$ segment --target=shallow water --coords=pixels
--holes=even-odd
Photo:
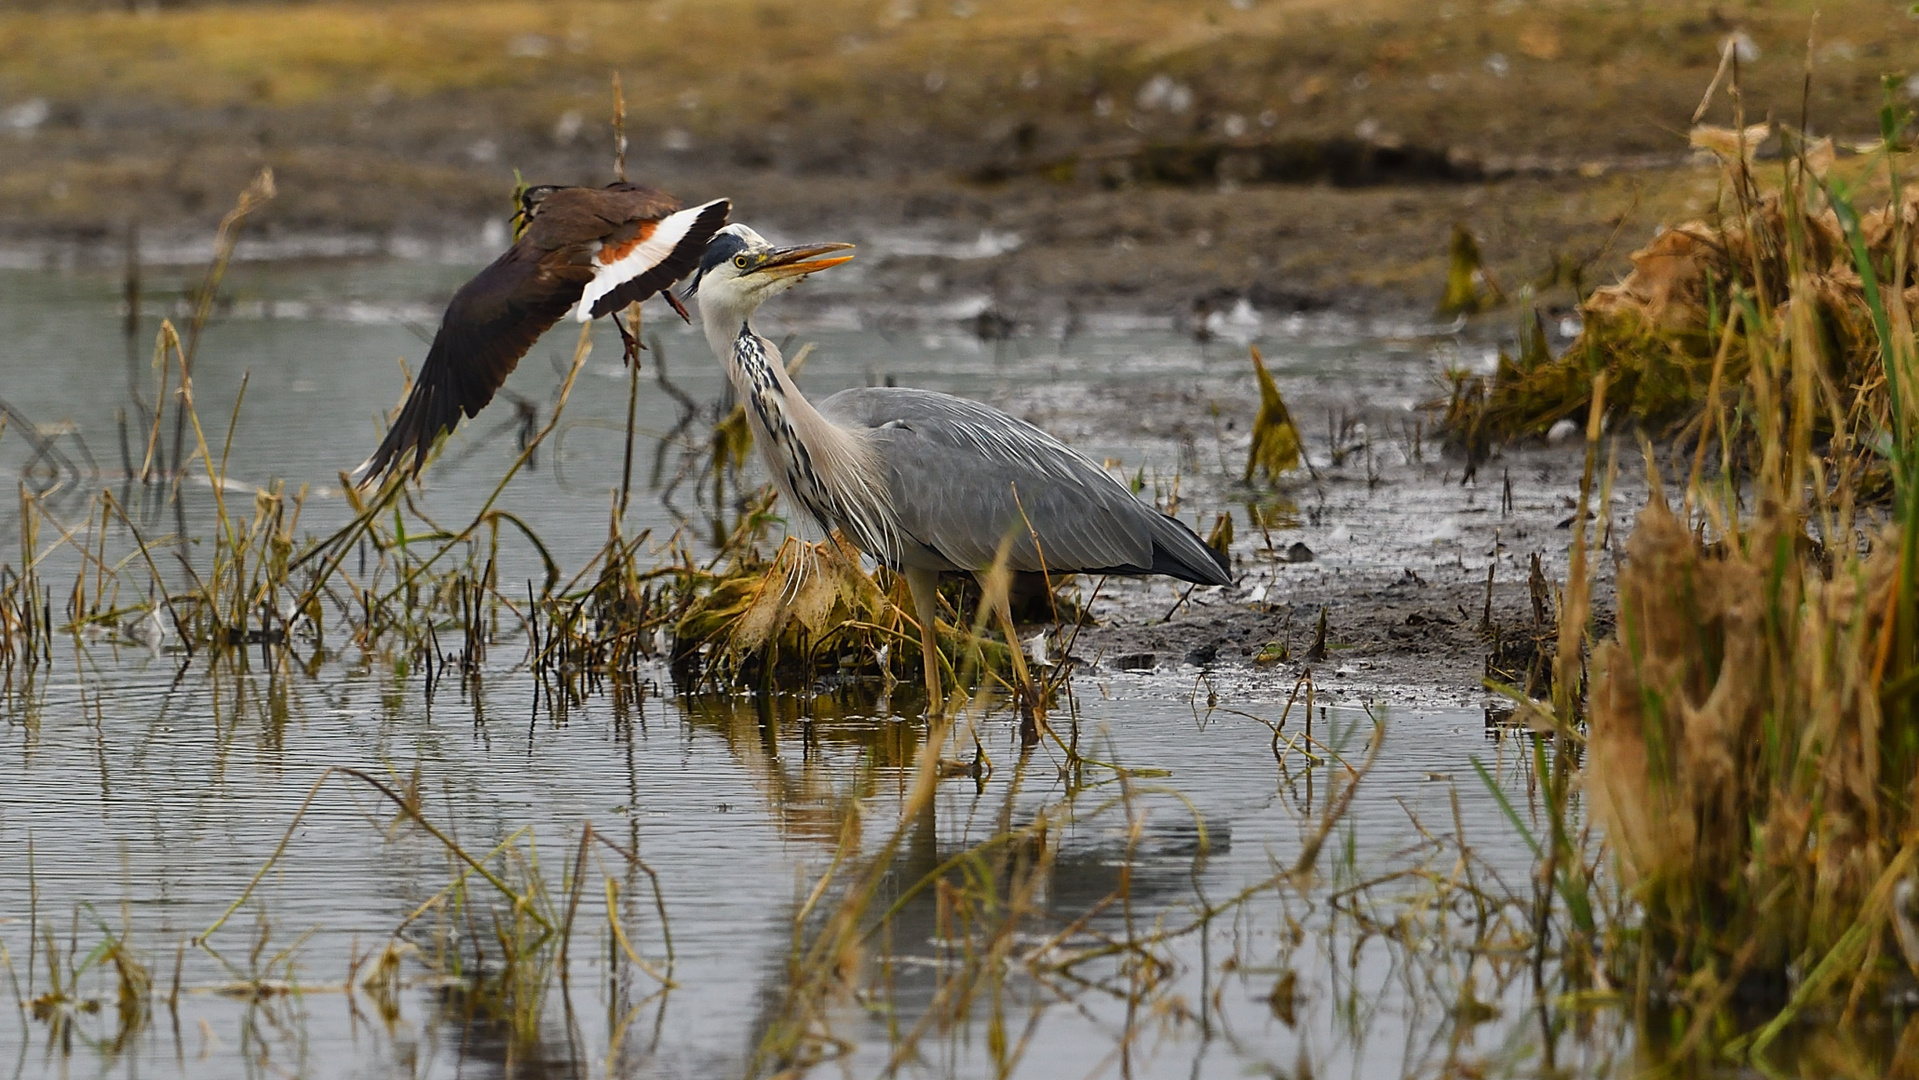
[[[919,725],[854,703],[651,700],[624,710],[592,702],[558,722],[532,713],[526,679],[489,680],[485,709],[442,698],[427,710],[418,682],[336,666],[282,688],[260,673],[195,671],[176,685],[176,662],[95,651],[86,693],[69,679],[48,685],[37,708],[17,713],[0,777],[6,791],[0,932],[23,982],[32,915],[86,952],[102,936],[96,919],[143,950],[163,987],[173,978],[172,944],[205,931],[268,859],[326,766],[350,764],[403,787],[416,777],[425,813],[479,853],[517,831],[555,866],[577,841],[582,822],[636,849],[659,876],[673,941],[676,988],[647,1007],[625,1065],[634,1075],[707,1076],[742,1072],[784,974],[796,906],[831,860],[847,805],[857,803],[877,841],[896,818]],[[143,1075],[242,1075],[261,1056],[304,1076],[468,1073],[502,1035],[467,1021],[432,988],[406,993],[392,1027],[361,1017],[338,989],[354,960],[378,952],[399,920],[451,880],[456,869],[438,843],[404,825],[364,787],[336,777],[312,800],[281,860],[207,950],[185,950],[177,1040],[164,1007],[150,1033],[102,1059]],[[1065,824],[1043,907],[1064,924],[1110,893],[1126,863],[1136,925],[1189,922],[1205,896],[1222,900],[1298,857],[1304,777],[1282,786],[1265,726],[1238,716],[1197,724],[1176,680],[1141,677],[1112,686],[1114,699],[1084,704],[1080,723],[1101,758],[1167,774],[1142,780],[1137,798],[1143,832],[1129,860],[1122,810],[1094,811],[1116,794],[1115,785],[1070,794],[1043,752],[1014,779],[1011,725],[991,721],[984,742],[1004,764],[982,792],[966,779],[949,781],[897,860],[896,890],[948,857],[1039,810],[1086,817]],[[1177,1025],[1135,1047],[1134,1075],[1238,1074],[1258,1063],[1292,1064],[1305,1046],[1336,1072],[1401,1073],[1415,1000],[1394,993],[1385,952],[1351,973],[1379,1013],[1361,1032],[1341,1032],[1336,987],[1311,984],[1343,962],[1329,940],[1282,948],[1283,906],[1273,895],[1168,948],[1178,993],[1231,1040]],[[1395,863],[1419,838],[1409,815],[1450,833],[1449,794],[1459,791],[1465,830],[1516,883],[1528,868],[1469,761],[1499,759],[1476,714],[1387,714],[1386,750],[1346,820],[1354,850],[1327,856],[1366,876]],[[1048,1076],[1114,1051],[1125,1004],[1067,987],[1028,988],[1047,1008],[1024,1068]],[[611,978],[603,915],[575,946],[572,997],[577,1046],[605,1052],[609,1011],[654,989],[644,977]],[[930,903],[907,910],[894,934],[901,1009],[927,994],[941,956]],[[629,881],[624,920],[645,956],[663,963],[658,923],[643,880]],[[235,1001],[208,990],[256,973],[313,987],[298,999]],[[27,1076],[58,1064],[46,1027],[9,1013]],[[1303,972],[1301,1016],[1288,1028],[1267,1005],[1282,957]],[[883,1024],[853,1015],[845,1029],[869,1067],[888,1053]],[[568,1058],[565,1020],[549,1007],[540,1051]],[[1364,712],[1335,708],[1317,717],[1321,730],[1367,724]],[[1283,703],[1245,693],[1235,706],[1276,716]],[[982,1048],[961,1043],[956,1075],[974,1075]],[[1248,957],[1244,971],[1222,978],[1216,965],[1229,952]],[[78,1026],[112,1036],[111,1007]],[[1117,913],[1107,912],[1104,932],[1125,932]]]
[[[982,342],[955,314],[978,310],[985,297],[904,306],[864,294],[857,273],[839,282],[813,281],[795,303],[769,305],[755,326],[793,355],[804,342],[817,344],[799,383],[814,398],[848,387],[892,382],[1003,402],[1039,388],[1067,400],[1089,388],[1174,387],[1257,401],[1243,342],[1257,332],[1277,378],[1341,382],[1375,406],[1408,406],[1433,394],[1443,357],[1420,324],[1293,316],[1224,328],[1234,335],[1202,344],[1164,324],[1107,319],[1006,341]],[[363,461],[380,439],[382,413],[397,403],[404,383],[400,365],[416,370],[438,318],[437,307],[471,267],[350,260],[317,266],[241,266],[228,278],[219,317],[205,331],[194,371],[195,398],[209,442],[219,450],[244,382],[225,475],[237,484],[310,486],[307,520],[316,533],[349,516],[337,490],[339,473]],[[59,445],[82,468],[90,458],[107,479],[123,474],[118,414],[130,415],[127,459],[137,471],[148,440],[126,387],[153,397],[152,334],[162,316],[185,328],[190,314],[173,300],[192,280],[155,277],[146,282],[141,336],[131,351],[123,334],[121,283],[111,276],[0,271],[0,362],[7,375],[1,397],[39,424],[72,426]],[[621,483],[628,384],[615,332],[602,319],[558,430],[505,495],[571,567],[603,544],[609,496]],[[475,508],[519,452],[514,400],[526,401],[544,424],[573,357],[577,335],[570,322],[549,333],[524,359],[496,402],[454,435],[427,478],[426,509],[452,519]],[[656,452],[682,419],[681,408],[659,382],[662,374],[706,412],[724,397],[724,379],[700,335],[656,302],[648,306],[643,334],[665,355],[645,354],[636,411],[635,489],[654,476]],[[1075,430],[1070,417],[1048,417],[1049,426],[1097,460],[1113,459],[1124,472],[1172,475],[1181,468],[1176,445],[1127,443],[1096,429]],[[661,536],[701,514],[697,483],[687,480],[668,499],[634,498],[626,524],[628,536],[649,527]],[[681,450],[703,440],[709,416],[703,415],[670,443],[660,465],[662,482],[674,476]],[[17,437],[0,440],[0,459],[10,464],[24,453]],[[173,443],[170,419],[159,434],[163,453]]]
[[[0,776],[0,938],[22,1003],[49,992],[49,966],[85,969],[78,991],[106,1002],[56,1023],[0,1008],[0,1073],[168,1076],[731,1075],[744,1073],[781,1008],[801,909],[857,820],[850,859],[882,858],[884,903],[969,847],[1044,817],[1051,861],[1003,982],[898,1064],[909,1075],[988,1076],[1006,1056],[984,997],[1004,1007],[1018,1075],[1234,1076],[1310,1068],[1316,1076],[1437,1073],[1449,1058],[1490,1058],[1518,1068],[1533,1052],[1524,985],[1445,945],[1460,933],[1406,869],[1458,875],[1463,841],[1473,870],[1529,897],[1530,854],[1473,766],[1479,760],[1522,807],[1528,771],[1476,710],[1412,709],[1340,695],[1313,708],[1313,734],[1342,754],[1276,756],[1270,727],[1287,708],[1290,681],[1187,667],[1082,674],[1057,717],[1088,757],[1128,767],[1061,773],[1058,748],[1044,745],[1021,764],[1005,709],[981,720],[991,778],[945,780],[930,811],[900,822],[923,725],[875,692],[684,699],[661,668],[557,711],[508,640],[475,684],[428,691],[418,671],[348,651],[304,669],[248,654],[215,662],[121,644],[57,638],[54,659],[8,697]],[[364,458],[401,383],[395,357],[418,361],[435,304],[466,268],[354,261],[303,267],[240,266],[228,284],[234,302],[207,332],[195,375],[202,418],[224,418],[248,378],[227,472],[236,481],[311,486],[302,528],[320,533],[348,516],[335,474]],[[850,276],[765,332],[819,344],[801,382],[809,394],[889,380],[1013,403],[1099,393],[1116,385],[1187,387],[1216,396],[1252,393],[1242,345],[1112,322],[983,344],[954,321],[955,305],[886,305]],[[129,378],[152,385],[145,353],[129,360],[110,277],[0,274],[1,397],[41,425],[70,420],[100,468],[49,499],[54,511],[119,478],[116,420]],[[444,844],[404,820],[367,785],[327,769],[351,766],[383,779],[476,856],[503,845],[513,858],[488,863],[520,885],[540,877],[553,894],[587,823],[656,873],[664,927],[647,877],[607,850],[591,865],[565,979],[549,984],[530,1031],[490,1017],[468,974],[500,972],[499,895],[471,877],[464,909],[432,908],[409,929],[396,1012],[385,1016],[362,983],[401,923],[463,872]],[[621,467],[626,384],[611,331],[603,327],[556,436],[503,496],[573,569],[601,545]],[[881,1074],[910,1027],[954,991],[968,940],[932,889],[904,903],[888,934],[866,949],[856,982],[887,994],[840,998],[829,1011],[838,1070]],[[1380,402],[1425,397],[1440,358],[1415,328],[1276,318],[1244,325],[1283,379],[1346,380]],[[497,404],[454,440],[430,474],[424,509],[452,521],[470,513],[518,451]],[[122,1039],[98,943],[123,938],[152,972],[159,1000],[152,1022]],[[1053,417],[1047,423],[1088,452],[1158,476],[1195,467],[1174,441],[1139,439]],[[699,338],[648,310],[673,382],[705,408],[723,389]],[[1303,887],[1277,887],[1364,753],[1376,720],[1384,744]],[[544,406],[561,380],[574,338],[557,330],[530,355],[508,389]],[[681,415],[657,384],[659,353],[649,354],[637,416],[640,473]],[[703,518],[690,483],[674,507],[637,493],[625,527],[665,533]],[[1448,1022],[1465,982],[1488,1008],[1477,1024]],[[187,487],[181,521],[210,521],[211,489]],[[1135,942],[1133,951],[1053,962],[1091,940]],[[606,915],[611,905],[641,958],[674,987],[625,958]],[[191,945],[266,867],[255,889],[204,946]],[[1289,970],[1299,988],[1290,1011],[1274,995]],[[0,436],[0,461],[24,462],[20,441]],[[1200,455],[1197,491],[1224,486]],[[1307,710],[1293,705],[1286,735],[1303,733]],[[242,981],[282,990],[265,998],[233,990]],[[1401,941],[1379,927],[1421,925]]]

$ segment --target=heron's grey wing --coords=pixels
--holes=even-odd
[[[1231,582],[1217,555],[1185,526],[1141,502],[1098,465],[1036,427],[977,402],[928,391],[899,388],[864,388],[840,392],[818,406],[827,419],[854,430],[864,429],[882,459],[896,513],[906,534],[959,568],[980,570],[992,564],[1002,544],[1011,538],[1010,566],[1020,571],[1162,573],[1215,585]]]

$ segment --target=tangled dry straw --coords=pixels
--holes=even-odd
[[[751,557],[741,561],[708,592],[693,603],[679,621],[675,636],[683,649],[706,647],[712,653],[706,665],[711,675],[738,675],[747,664],[769,670],[797,667],[810,671],[815,650],[831,647],[834,634],[857,629],[879,635],[877,642],[913,640],[916,632],[899,624],[903,616],[858,565],[858,556],[842,549],[834,539],[811,543],[788,536],[769,561]]]
[[[1899,585],[1899,538],[1882,536],[1865,558],[1846,558],[1831,573],[1802,550],[1804,529],[1778,504],[1768,504],[1746,536],[1708,547],[1657,498],[1640,515],[1618,583],[1618,634],[1594,649],[1586,783],[1593,807],[1643,912],[1642,945],[1677,977],[1703,971],[1746,990],[1787,987],[1789,973],[1828,967],[1835,978],[1842,944],[1850,977],[1865,979],[1885,937],[1892,886],[1912,866],[1914,729],[1881,706]]]

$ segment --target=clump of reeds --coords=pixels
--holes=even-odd
[[[1914,765],[1919,762],[1919,731],[1906,690],[1912,657],[1897,650],[1899,604],[1911,605],[1911,581],[1902,578],[1900,537],[1882,533],[1868,555],[1832,551],[1829,569],[1786,506],[1768,501],[1755,523],[1720,542],[1704,543],[1657,500],[1639,518],[1619,580],[1619,635],[1595,649],[1587,787],[1643,917],[1638,945],[1668,979],[1709,972],[1715,983],[1787,987],[1789,970],[1821,981],[1843,976],[1843,990],[1884,975],[1871,964],[1883,947],[1892,889],[1913,867],[1906,840],[1914,828]]]
[[[1727,405],[1763,353],[1776,350],[1798,317],[1821,344],[1822,360],[1815,374],[1839,392],[1811,421],[1820,435],[1855,434],[1864,441],[1886,421],[1891,388],[1881,373],[1874,303],[1878,295],[1919,298],[1919,268],[1910,256],[1910,226],[1919,216],[1919,191],[1901,192],[1895,165],[1884,205],[1863,214],[1852,203],[1857,162],[1838,160],[1831,138],[1812,140],[1801,131],[1776,123],[1744,128],[1696,127],[1691,145],[1714,154],[1722,167],[1719,197],[1708,216],[1666,228],[1632,257],[1633,269],[1622,282],[1596,290],[1583,301],[1581,333],[1558,358],[1524,334],[1516,355],[1503,354],[1491,377],[1455,375],[1446,424],[1456,439],[1471,445],[1545,433],[1556,422],[1584,414],[1594,373],[1607,375],[1609,421],[1635,420],[1657,434],[1703,439],[1709,412]],[[1880,116],[1885,145],[1894,148],[1907,118],[1889,103]],[[1776,163],[1758,161],[1757,150],[1774,138],[1784,151]],[[1879,269],[1876,282],[1861,277],[1862,257]]]
[[[1862,219],[1850,209],[1849,190],[1822,175],[1810,145],[1786,168],[1781,192],[1753,203],[1741,231],[1667,241],[1667,311],[1680,310],[1688,281],[1716,291],[1727,320],[1698,335],[1690,313],[1634,331],[1675,357],[1711,345],[1711,385],[1679,513],[1658,490],[1638,520],[1618,580],[1617,632],[1595,648],[1583,784],[1619,870],[1624,914],[1608,946],[1614,977],[1647,1001],[1682,1006],[1693,1014],[1681,1048],[1693,1046],[1738,1006],[1760,1006],[1770,1021],[1734,1047],[1762,1048],[1795,1019],[1817,1013],[1850,1020],[1919,957],[1898,958],[1894,896],[1911,886],[1919,827],[1919,508],[1912,405],[1914,340],[1909,317],[1911,212]],[[1890,518],[1867,517],[1860,460],[1845,432],[1854,431],[1882,459],[1893,497]],[[1644,266],[1602,305],[1645,294]],[[1721,249],[1756,271],[1743,278],[1718,260]],[[1703,470],[1711,438],[1719,447],[1717,478]],[[1917,209],[1893,174],[1894,206]]]
[[[857,638],[878,640],[879,645],[906,644],[915,632],[902,624],[903,616],[860,567],[857,554],[844,548],[835,538],[812,544],[789,536],[762,568],[735,564],[734,570],[687,608],[676,629],[677,650],[683,661],[703,647],[709,652],[701,666],[706,675],[724,679],[754,669],[770,678],[780,671],[805,677],[815,669],[821,649],[834,658],[844,652],[833,639],[858,630]],[[876,668],[885,664],[876,647],[860,666]]]
[[[909,611],[904,580],[883,570],[878,581],[862,569],[858,554],[837,537],[813,543],[788,537],[769,559],[759,557],[755,548],[741,553],[683,608],[674,629],[674,663],[688,684],[698,686],[809,686],[820,678],[865,678],[912,684],[921,668],[919,631]],[[939,620],[936,627],[947,672],[957,679],[1011,678],[1010,649],[1021,645],[986,638],[982,629]]]

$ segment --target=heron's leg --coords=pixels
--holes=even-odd
[[[916,616],[920,624],[929,716],[937,716],[942,710],[938,645],[935,627],[938,609],[937,571],[915,568],[904,571],[912,598]]]
[[[1023,647],[1011,615],[1010,600],[1007,589],[990,590],[982,579],[983,602],[992,602],[996,615],[1009,646],[1015,679],[1015,697],[1020,702],[1022,717],[1021,739],[1024,745],[1029,746],[1039,741],[1046,724],[1043,704],[1037,684],[1032,680],[1025,662]],[[995,595],[985,596],[989,591]]]

